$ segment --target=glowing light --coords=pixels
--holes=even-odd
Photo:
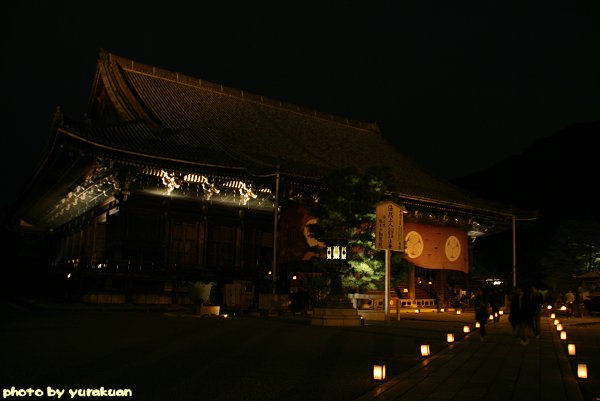
[[[440,312],[445,312],[445,310],[446,309],[442,308],[441,307]]]
[[[497,313],[500,315],[503,315],[504,314],[503,310],[501,310]]]
[[[559,309],[563,311],[567,310],[567,307],[563,305],[563,306]]]
[[[386,368],[385,364],[376,364],[374,365],[373,366],[373,380],[375,381],[382,382],[385,380],[386,376]]]
[[[251,187],[247,187],[245,183],[243,183],[241,188],[239,190],[240,195],[242,199],[242,204],[245,205],[247,204],[250,198],[255,199],[257,198],[257,194],[254,193]]]
[[[565,331],[561,331],[560,334],[560,338],[562,341],[566,341],[567,339],[567,332]]]
[[[463,332],[465,333],[469,333],[470,331],[470,326],[466,325],[463,328]]]
[[[180,184],[175,174],[170,175],[166,171],[162,170],[161,171],[161,176],[162,182],[165,187],[167,187],[167,194],[171,194],[174,189],[176,189],[180,188]]]
[[[556,325],[556,330],[558,331],[562,331],[563,329],[562,323],[561,325],[560,323]]]
[[[579,379],[587,379],[588,377],[587,364],[583,363],[579,363],[577,366],[577,374]]]
[[[550,316],[551,319],[555,319],[556,317],[555,313],[552,313]]]
[[[448,333],[447,336],[447,342],[450,343],[454,342],[454,337],[453,333]]]
[[[421,310],[417,309],[415,311],[416,314],[420,313],[420,311]]]
[[[550,310],[552,309],[552,305],[547,305],[547,309]]]
[[[475,325],[476,328],[480,328],[481,326],[480,322],[476,322]]]
[[[494,316],[493,315],[489,315],[489,319],[487,320],[493,320],[494,318]]]
[[[430,349],[429,344],[422,344],[420,347],[422,357],[426,357],[430,355]]]
[[[555,326],[559,324],[561,322],[557,319],[555,319],[554,322],[553,322]]]
[[[460,315],[461,314],[461,310],[456,310],[456,315]]]
[[[571,356],[576,356],[576,345],[572,343],[571,343],[569,344],[568,345],[568,355]]]

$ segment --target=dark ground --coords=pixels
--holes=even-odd
[[[429,343],[434,354],[446,346],[446,332],[454,332],[457,339],[463,336],[462,326],[473,323],[473,314],[429,313],[403,314],[400,321],[345,328],[312,326],[309,320],[300,318],[262,317],[202,318],[180,312],[169,313],[136,311],[32,309],[6,301],[0,305],[4,323],[0,336],[2,355],[0,366],[0,385],[1,389],[54,388],[100,388],[131,389],[134,396],[126,399],[147,401],[160,400],[312,400],[345,401],[355,399],[378,385],[372,382],[371,371],[373,363],[382,362],[387,365],[388,376],[396,375],[421,362],[420,344]],[[578,347],[580,356],[589,351],[598,354],[600,325],[582,325],[578,330],[588,337],[589,347],[580,341]],[[595,362],[587,365],[593,375],[600,366]],[[571,328],[570,337],[579,335]],[[70,399],[67,392],[61,399]],[[41,399],[23,397],[19,399]]]

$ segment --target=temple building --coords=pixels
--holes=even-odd
[[[378,166],[391,168],[398,192],[395,196],[405,206],[404,227],[407,260],[415,266],[417,276],[433,278],[438,293],[446,294],[448,275],[468,273],[470,238],[483,235],[510,220],[512,212],[430,175],[385,140],[376,124],[349,120],[172,72],[101,51],[84,120],[70,119],[57,108],[48,147],[35,172],[21,194],[17,211],[22,230],[46,233],[48,267],[68,281],[69,296],[78,301],[103,302],[162,303],[181,302],[179,291],[184,282],[217,282],[224,295],[220,302],[246,306],[261,292],[290,292],[295,276],[304,271],[312,255],[305,224],[312,219],[308,212],[310,204],[317,202],[321,179],[333,170],[351,166],[362,170]],[[236,291],[226,295],[225,286]]]

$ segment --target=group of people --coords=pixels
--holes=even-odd
[[[486,325],[490,319],[490,315],[491,313],[493,323],[497,323],[499,320],[499,313],[502,302],[502,294],[497,291],[488,292],[483,288],[479,288],[475,294],[472,301],[475,311],[475,316],[476,320],[480,325],[480,330],[481,340],[484,340],[486,333]]]
[[[517,336],[520,340],[522,345],[528,344],[528,332],[532,332],[536,338],[540,338],[540,324],[543,301],[543,296],[536,287],[533,286],[525,290],[519,287],[515,288],[511,297],[509,321],[516,331]]]
[[[517,286],[511,295],[509,321],[514,329],[522,345],[528,344],[528,333],[531,332],[536,338],[540,338],[540,324],[543,302],[543,296],[537,287],[531,287],[524,289]],[[501,302],[498,298],[498,294],[487,294],[483,288],[478,289],[473,302],[475,310],[475,319],[480,325],[480,330],[481,340],[483,341],[487,333],[486,328],[491,313],[494,317],[493,320],[495,324],[498,320],[498,313]]]

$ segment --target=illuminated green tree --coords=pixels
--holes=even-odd
[[[362,173],[352,167],[335,171],[323,179],[322,183],[326,189],[321,192],[318,203],[311,211],[312,215],[317,218],[317,223],[309,226],[312,236],[322,242],[339,239],[347,240],[352,250],[349,262],[351,268],[343,279],[343,286],[354,291],[361,291],[383,288],[385,275],[383,253],[376,250],[374,246],[376,217],[375,206],[378,202],[390,199],[395,187],[389,184],[393,181],[390,170],[385,168],[374,168],[368,169]],[[393,272],[397,270],[403,257],[395,255],[392,266]],[[317,266],[324,266],[321,262],[316,261]]]

